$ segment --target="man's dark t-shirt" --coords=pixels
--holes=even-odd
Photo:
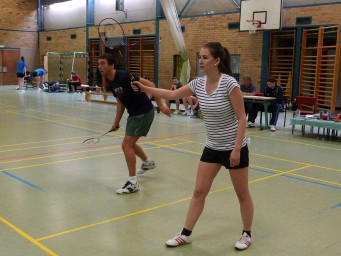
[[[130,74],[126,71],[120,70],[116,70],[115,77],[113,81],[107,79],[107,83],[113,94],[117,98],[123,103],[128,112],[129,116],[134,116],[138,115],[143,114],[149,111],[154,107],[150,99],[146,93],[142,92],[136,92],[132,89],[131,84]],[[139,82],[139,77],[134,75],[134,78]]]

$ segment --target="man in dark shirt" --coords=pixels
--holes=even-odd
[[[116,98],[118,103],[116,111],[116,116],[112,126],[112,130],[115,131],[119,129],[119,125],[125,109],[127,109],[129,116],[126,125],[125,137],[122,143],[122,147],[128,167],[129,177],[124,186],[116,191],[117,194],[130,194],[139,190],[139,184],[136,177],[136,156],[142,159],[143,162],[141,167],[137,172],[138,174],[142,174],[146,171],[155,168],[155,162],[149,159],[146,155],[142,148],[136,143],[141,136],[147,136],[149,130],[154,118],[154,107],[150,99],[146,93],[132,91],[131,82],[134,79],[142,83],[151,87],[156,87],[152,82],[122,70],[115,70],[115,58],[109,54],[103,54],[98,61],[100,74],[106,77],[107,83],[107,87],[110,88]],[[156,98],[155,100],[161,112],[168,116],[171,116],[171,110],[167,107],[163,105],[160,99]]]
[[[254,96],[256,93],[256,88],[252,83],[251,77],[249,76],[244,76],[243,79],[243,84],[240,85],[240,88],[243,94],[243,95],[250,96]],[[244,102],[244,107],[246,115],[250,112],[252,105],[252,103],[248,102]]]
[[[271,113],[270,126],[270,130],[274,132],[275,130],[276,132],[276,124],[278,119],[279,113],[283,105],[284,95],[284,93],[282,87],[276,83],[276,81],[274,77],[269,77],[267,80],[267,86],[265,89],[264,96],[267,97],[274,97],[277,99],[272,101],[271,102],[268,107],[269,112]],[[258,111],[264,111],[264,105],[260,103],[253,103],[248,118],[248,127],[255,127],[254,123],[258,113]]]

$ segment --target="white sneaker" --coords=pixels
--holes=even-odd
[[[198,115],[197,111],[193,110],[195,111],[191,111],[190,116],[191,118],[195,118],[199,116]]]
[[[168,240],[167,240],[165,244],[170,247],[175,247],[181,245],[192,243],[191,236],[187,236],[179,234],[172,238]]]
[[[190,112],[185,110],[182,114],[182,116],[186,116],[191,114],[188,113]]]
[[[253,122],[249,121],[248,120],[247,127],[250,128],[254,128],[255,126],[255,124]]]
[[[173,113],[175,115],[177,115],[181,112],[179,110],[175,110]]]
[[[149,170],[154,169],[156,166],[154,161],[152,160],[147,160],[145,161],[144,161],[139,169],[137,170],[137,174],[142,174]]]
[[[139,184],[136,180],[136,183],[134,183],[129,180],[128,180],[122,188],[117,190],[116,193],[119,194],[128,194],[136,192],[140,190]]]
[[[244,232],[240,238],[235,244],[235,249],[239,250],[243,250],[248,248],[251,245],[252,241],[250,236],[245,232]]]
[[[270,125],[270,130],[274,132],[275,130],[276,132],[276,129],[274,125]]]

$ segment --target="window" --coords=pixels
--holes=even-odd
[[[240,55],[231,55],[231,63],[232,75],[238,82],[240,78]]]

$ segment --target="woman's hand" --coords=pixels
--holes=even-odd
[[[233,167],[238,166],[240,163],[240,150],[233,149],[230,156],[230,166]]]
[[[136,92],[140,92],[139,91],[145,92],[144,88],[146,88],[146,86],[145,86],[139,82],[137,81],[135,81],[131,83],[131,85],[132,89]]]

